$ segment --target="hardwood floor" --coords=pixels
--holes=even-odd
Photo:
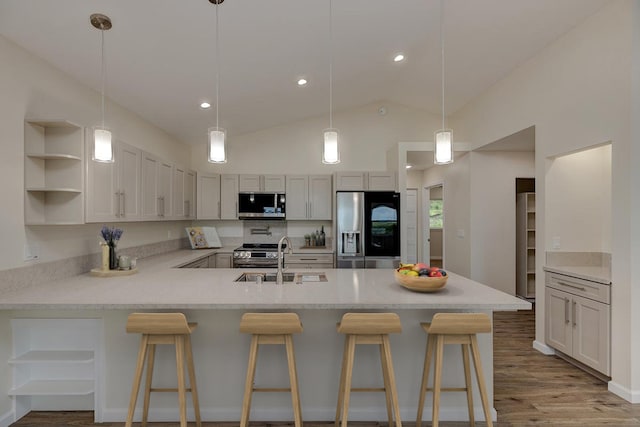
[[[546,425],[551,426],[640,426],[640,404],[633,405],[607,391],[606,384],[557,357],[543,355],[532,348],[535,332],[533,311],[501,312],[494,314],[494,405],[498,413],[497,427]],[[15,427],[61,427],[65,426],[86,427],[121,427],[124,423],[111,423],[93,424],[93,412],[33,412],[10,426]],[[251,427],[290,427],[293,423],[252,423]],[[353,427],[371,427],[386,426],[387,423],[349,422]],[[239,423],[224,423],[204,422],[203,427],[233,427]],[[328,427],[334,423],[305,422],[306,427]],[[175,427],[179,423],[148,423],[153,427]],[[465,423],[442,422],[441,426],[454,427],[469,425]],[[414,422],[403,422],[407,427],[414,426]],[[485,423],[475,423],[481,427]],[[425,422],[423,426],[431,425]]]

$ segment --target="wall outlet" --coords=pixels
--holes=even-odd
[[[561,246],[560,241],[560,237],[558,236],[556,236],[552,238],[552,249],[560,249]]]
[[[465,230],[463,229],[457,229],[457,237],[461,239],[465,238]]]
[[[39,249],[37,245],[33,245],[25,244],[24,251],[24,261],[33,261],[39,259]]]

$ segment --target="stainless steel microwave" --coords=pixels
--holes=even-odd
[[[240,219],[285,219],[285,212],[286,198],[284,193],[239,193],[238,198],[238,215]]]

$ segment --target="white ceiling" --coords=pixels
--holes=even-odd
[[[203,100],[215,100],[215,7],[207,0],[0,0],[0,34],[56,66],[88,86],[100,91],[100,32],[89,24],[90,13],[103,13],[111,17],[114,28],[105,33],[107,73],[107,96],[185,142],[195,144],[204,142],[207,128],[215,125],[215,110],[201,111],[197,105]],[[318,116],[329,116],[329,0],[227,0],[219,6],[220,80],[220,125],[228,129],[228,137]],[[439,32],[440,0],[333,0],[333,63],[334,111],[385,100],[439,113],[441,109]],[[608,0],[445,0],[446,111],[454,112],[564,33],[598,10]],[[408,58],[402,63],[392,63],[391,58],[401,50]],[[303,75],[311,82],[305,88],[296,87],[295,81]]]

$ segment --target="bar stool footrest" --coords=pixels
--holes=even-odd
[[[255,392],[291,392],[291,388],[253,388],[252,390]]]

